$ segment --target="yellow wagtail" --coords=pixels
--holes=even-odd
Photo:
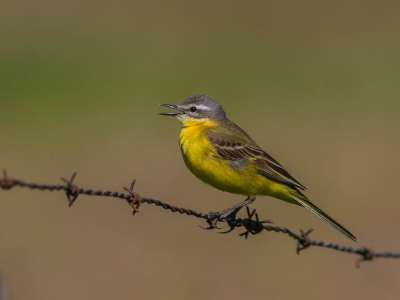
[[[228,119],[221,105],[210,97],[203,94],[196,94],[189,97],[182,103],[177,105],[165,104],[159,104],[176,110],[180,113],[160,113],[160,115],[175,116],[182,124],[182,129],[179,138],[179,143],[184,161],[188,169],[198,178],[204,182],[220,190],[236,194],[244,195],[248,197],[244,202],[216,214],[222,214],[253,202],[256,196],[261,195],[271,196],[284,201],[302,206],[330,224],[334,228],[356,242],[354,235],[311,202],[300,190],[307,189],[293,177],[274,159],[257,145],[245,131]]]

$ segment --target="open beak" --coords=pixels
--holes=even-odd
[[[177,105],[165,104],[160,104],[158,105],[168,107],[173,109],[178,110],[181,112],[183,112]],[[180,113],[158,113],[159,115],[172,116],[176,116],[182,114]]]

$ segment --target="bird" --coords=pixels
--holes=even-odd
[[[251,203],[259,196],[270,196],[286,202],[304,207],[328,223],[341,233],[355,242],[357,237],[310,201],[303,193],[307,188],[298,181],[276,160],[261,148],[246,132],[233,122],[228,119],[222,105],[206,94],[194,94],[185,99],[181,104],[159,104],[178,111],[173,113],[158,113],[164,116],[173,116],[181,122],[182,128],[178,140],[184,162],[187,167],[195,176],[206,184],[225,192],[247,196],[246,200],[219,213],[219,215]]]

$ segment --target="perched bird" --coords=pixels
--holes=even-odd
[[[225,112],[220,104],[207,95],[201,94],[196,94],[189,97],[182,103],[177,105],[165,104],[159,104],[180,111],[176,113],[159,113],[163,115],[176,117],[182,124],[182,129],[179,138],[179,144],[184,161],[187,167],[194,175],[205,183],[226,192],[248,196],[245,201],[223,212],[223,213],[253,202],[256,196],[263,195],[270,196],[294,204],[301,205],[328,223],[340,232],[356,242],[356,237],[345,228],[315,205],[302,193],[306,188],[287,172],[285,168],[257,145],[245,131],[227,118]]]

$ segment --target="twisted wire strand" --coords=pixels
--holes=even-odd
[[[400,258],[400,253],[386,252],[374,252],[366,247],[357,249],[350,247],[343,246],[329,242],[311,240],[308,235],[313,230],[309,230],[305,234],[302,230],[300,235],[284,227],[265,225],[265,223],[272,223],[269,221],[259,221],[258,215],[254,210],[250,213],[250,209],[246,206],[248,217],[244,219],[235,217],[240,208],[225,216],[219,216],[215,222],[225,222],[229,225],[230,230],[221,233],[227,233],[239,227],[245,227],[246,231],[239,235],[248,238],[249,234],[255,235],[264,231],[269,231],[280,232],[286,234],[294,239],[298,241],[297,249],[297,253],[311,246],[315,246],[325,248],[329,248],[338,251],[360,255],[362,257],[355,263],[358,268],[361,261],[370,261],[376,258]],[[2,179],[0,179],[0,188],[4,190],[8,190],[16,186],[22,187],[26,187],[33,190],[36,189],[40,190],[57,191],[63,190],[66,194],[71,206],[79,194],[91,196],[99,196],[112,197],[126,200],[130,204],[136,204],[134,214],[141,203],[153,204],[170,211],[188,215],[207,220],[210,227],[204,229],[214,229],[218,227],[211,225],[209,214],[199,212],[189,209],[174,206],[156,199],[142,197],[138,194],[133,192],[133,188],[135,181],[133,181],[130,190],[126,189],[129,194],[107,190],[106,191],[80,188],[72,183],[76,174],[74,173],[69,181],[63,178],[60,178],[67,184],[39,184],[16,179],[9,179],[4,169]],[[257,219],[252,219],[254,215]]]

